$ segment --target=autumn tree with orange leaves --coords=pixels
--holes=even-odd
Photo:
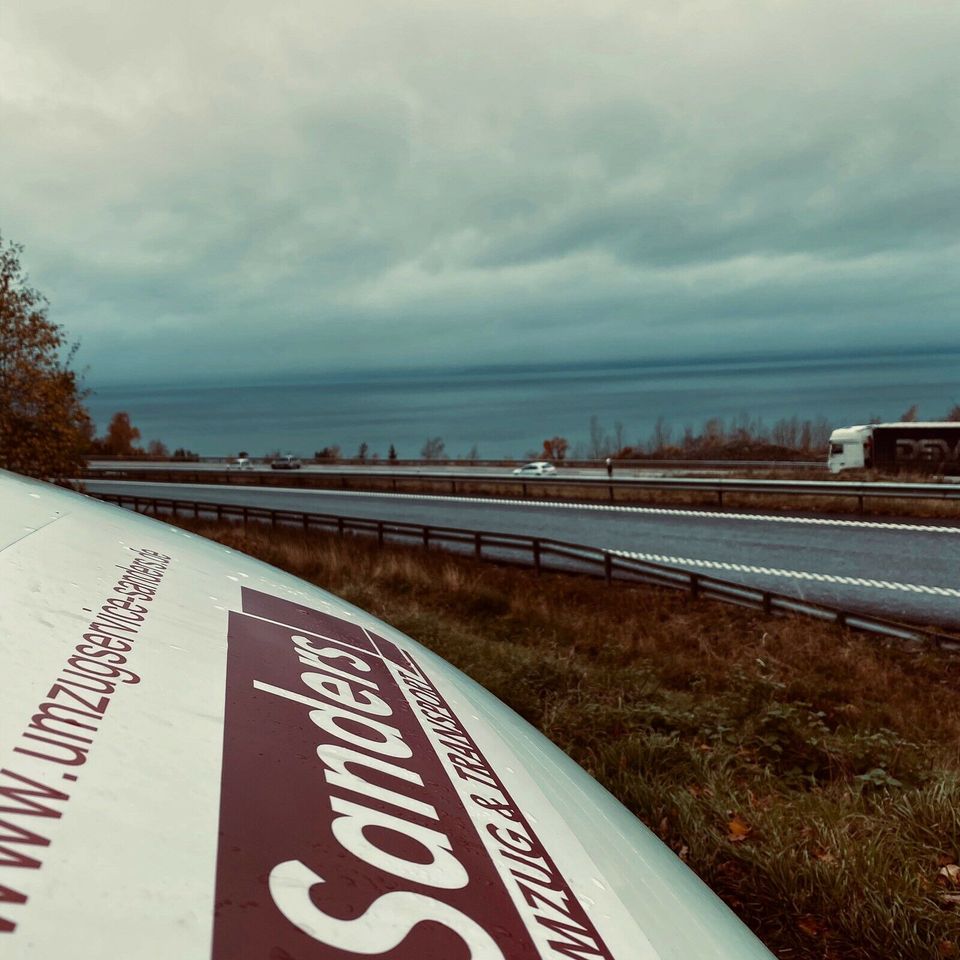
[[[4,242],[0,236],[0,467],[27,475],[56,480],[77,476],[83,465],[83,454],[93,436],[93,425],[83,403],[85,395],[77,375],[70,367],[77,347],[68,343],[61,328],[47,317],[47,300],[32,287],[20,264],[22,246]]]

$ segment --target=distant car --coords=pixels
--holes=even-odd
[[[288,454],[271,461],[271,468],[277,470],[299,469],[302,465],[301,460],[290,454]]]
[[[227,470],[252,470],[254,467],[254,463],[248,458],[242,457],[230,462],[227,466]]]
[[[556,474],[557,470],[552,464],[546,461],[535,461],[513,470],[513,475],[520,476],[539,477]]]

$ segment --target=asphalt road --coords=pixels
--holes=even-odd
[[[398,466],[380,460],[377,464],[305,464],[297,471],[275,471],[268,465],[258,463],[238,473],[263,473],[281,476],[300,473],[323,474],[355,473],[359,470],[368,471],[372,477],[380,473],[417,475],[424,473],[443,473],[470,474],[480,477],[513,476],[513,468],[502,466],[450,464],[442,463],[414,466],[404,465]],[[91,460],[88,465],[95,470],[134,470],[139,471],[158,470],[173,472],[222,472],[230,468],[227,463],[179,461],[153,461],[135,460],[119,461]],[[666,476],[716,472],[722,474],[728,471],[712,471],[706,466],[695,471],[691,469],[630,467],[617,466],[614,473],[614,477],[645,476]],[[606,473],[603,467],[580,467],[560,466],[556,477],[604,477]]]
[[[531,502],[353,492],[307,491],[252,487],[234,488],[188,484],[86,481],[90,492],[122,492],[149,497],[169,497],[401,521],[547,537],[633,553],[645,559],[677,566],[807,599],[883,616],[960,629],[960,526],[937,522],[864,520],[855,517],[789,516],[769,513]]]

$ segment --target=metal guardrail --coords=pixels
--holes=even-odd
[[[615,459],[615,469],[640,469],[663,468],[697,470],[707,469],[726,470],[750,469],[785,470],[791,469],[827,471],[826,457],[816,461],[800,460],[692,459],[675,458],[667,459]],[[456,467],[514,468],[529,462],[529,458],[520,460],[503,458],[495,459],[447,459],[431,460],[398,458],[397,460],[342,457],[336,459],[300,457],[305,464],[338,467],[377,468],[413,467],[424,469],[441,466]],[[197,456],[172,460],[168,457],[145,456],[137,459],[149,463],[178,463],[229,464],[236,461],[237,457],[221,456]],[[597,459],[564,459],[561,464],[566,467],[604,469],[605,458]],[[128,462],[133,458],[127,456],[99,454],[87,457],[88,462]],[[262,466],[269,466],[274,457],[246,457],[250,462]]]
[[[724,495],[733,493],[773,496],[838,497],[856,499],[862,512],[865,499],[925,499],[960,502],[960,484],[789,480],[757,480],[679,477],[565,477],[556,475],[538,478],[425,471],[414,473],[375,470],[324,472],[279,471],[272,473],[253,471],[206,471],[105,468],[86,471],[84,479],[110,479],[165,483],[195,483],[220,485],[277,486],[310,489],[348,488],[350,484],[368,484],[374,480],[387,483],[393,492],[427,483],[455,495],[492,486],[515,488],[525,499],[548,488],[606,490],[607,499],[614,502],[617,493],[648,491],[698,492],[715,496],[717,504],[723,506]]]
[[[797,614],[885,637],[925,643],[946,650],[960,650],[960,637],[824,604],[819,604],[677,567],[637,559],[620,552],[551,539],[523,535],[393,521],[168,498],[145,497],[125,494],[94,494],[95,498],[143,513],[180,515],[181,511],[196,518],[227,519],[268,523],[275,528],[282,525],[377,537],[379,545],[390,542],[442,547],[490,561],[514,563],[531,568],[538,574],[545,571],[583,573],[603,578],[607,582],[645,583],[687,591],[692,597],[702,596],[757,609],[769,614]]]

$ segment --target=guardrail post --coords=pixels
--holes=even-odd
[[[344,517],[337,517],[337,527],[338,535],[343,535],[345,530],[344,523]]]
[[[249,517],[249,509],[247,506],[243,506],[242,511],[242,515],[243,523],[245,527],[248,525]]]
[[[384,544],[384,525],[382,521],[378,521],[377,525],[377,529],[378,545],[382,547]]]
[[[456,480],[454,479],[455,480],[451,480],[451,491],[454,496],[456,493]]]
[[[217,504],[217,521],[221,521],[223,517],[223,504]]]
[[[858,509],[860,514],[864,514],[864,498],[862,494],[858,496]]]
[[[527,499],[528,494],[527,483],[523,481],[522,486],[522,496]]]
[[[199,518],[199,506],[198,502],[194,502],[193,507],[194,505],[194,518],[197,519]]]
[[[302,513],[301,520],[304,531],[307,531],[309,527],[309,515],[306,513]]]
[[[482,536],[480,532],[476,532],[475,535],[475,556],[478,560],[482,558]]]
[[[694,573],[689,573],[689,591],[692,599],[698,597],[700,590],[700,583],[699,576]]]
[[[609,553],[604,553],[604,575],[607,584],[611,584],[613,579],[612,558]]]
[[[392,477],[392,489],[394,493],[396,493],[398,489],[398,482],[396,477]]]
[[[613,502],[614,498],[614,486],[611,484],[608,488],[609,501]]]
[[[178,515],[178,506],[176,501],[171,501],[172,511],[172,515],[177,518]]]
[[[532,542],[534,568],[537,576],[541,575],[541,544],[539,539],[534,539]]]
[[[772,597],[770,593],[765,590],[762,595],[762,608],[764,613],[768,614],[772,613]]]
[[[429,528],[425,526],[422,529],[422,535],[423,545],[425,549],[429,549]]]
[[[717,493],[717,502],[719,507],[723,507],[723,490],[718,488]]]
[[[271,510],[270,512],[271,526],[274,530],[277,525],[277,514],[275,510]]]

